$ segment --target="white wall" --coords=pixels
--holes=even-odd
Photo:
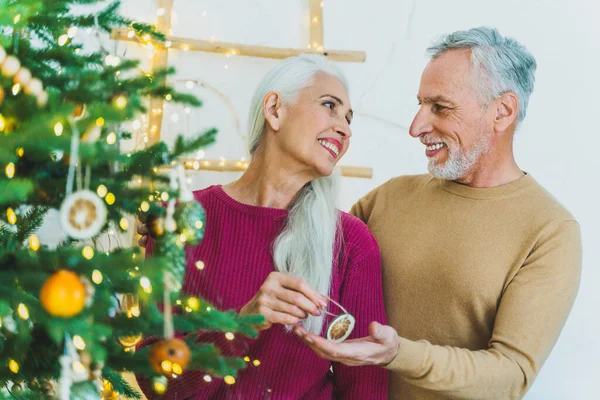
[[[561,338],[526,399],[599,399],[600,357],[600,317],[596,308],[600,305],[600,273],[596,267],[593,251],[600,241],[600,214],[591,188],[597,184],[599,133],[594,115],[598,115],[600,84],[600,3],[596,0],[506,0],[502,2],[487,0],[324,0],[325,44],[328,48],[367,51],[367,63],[341,64],[351,83],[353,104],[357,114],[353,124],[354,138],[342,164],[374,167],[374,176],[372,180],[345,179],[342,188],[342,208],[347,209],[366,192],[394,176],[427,171],[423,147],[408,135],[406,129],[417,109],[415,97],[422,69],[426,62],[424,51],[430,42],[443,33],[482,25],[495,26],[504,34],[516,37],[535,55],[539,64],[535,91],[531,99],[528,117],[516,139],[516,153],[519,164],[557,197],[580,220],[584,242],[584,271],[579,296]],[[305,47],[308,43],[308,0],[251,0],[176,0],[173,34],[178,36],[284,47]],[[178,68],[179,79],[201,78],[225,93],[231,100],[245,125],[249,100],[258,81],[278,61],[243,57],[227,58],[221,55],[170,51],[170,62]],[[167,140],[176,132],[193,133],[215,125],[220,131],[217,144],[206,152],[206,158],[239,158],[245,155],[245,143],[237,136],[231,113],[219,98],[204,88],[191,90],[206,102],[204,107],[187,115],[171,108],[167,109],[163,138]],[[154,22],[155,3],[148,0],[125,0],[122,11],[131,16]],[[197,173],[194,178],[195,187],[233,180],[237,174]],[[134,46],[121,43],[116,46],[117,53],[137,54]],[[170,121],[169,113],[181,113],[181,120],[176,124]]]

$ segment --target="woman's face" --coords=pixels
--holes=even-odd
[[[278,130],[274,130],[273,137],[279,150],[302,169],[315,177],[327,176],[331,175],[337,162],[345,153],[349,146],[349,140],[352,134],[350,126],[353,115],[348,94],[342,83],[336,77],[323,73],[316,75],[311,84],[300,92],[294,104],[280,106]]]

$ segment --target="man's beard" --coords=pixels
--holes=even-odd
[[[448,157],[446,161],[442,163],[438,163],[434,158],[429,158],[428,169],[431,175],[439,179],[452,180],[457,180],[463,177],[474,165],[480,158],[480,157],[488,152],[490,146],[491,134],[482,134],[480,141],[468,152],[458,146],[459,145],[446,143],[445,149],[448,153]]]

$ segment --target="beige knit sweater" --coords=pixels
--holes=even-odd
[[[372,191],[355,205],[351,212],[367,223],[379,243],[382,255],[384,292],[389,324],[396,328],[401,338],[398,355],[390,365],[390,398],[403,400],[454,399],[514,399],[523,397],[555,344],[576,296],[580,280],[581,260],[581,243],[579,226],[572,216],[528,174],[509,184],[493,188],[478,189],[424,175],[395,178]]]

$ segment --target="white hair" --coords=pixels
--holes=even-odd
[[[446,52],[453,49],[471,49],[471,62],[474,68],[476,88],[483,104],[486,105],[506,92],[512,92],[517,95],[519,102],[518,122],[522,122],[525,118],[530,96],[533,91],[535,81],[536,61],[532,54],[521,44],[513,38],[502,36],[496,28],[481,27],[463,31],[457,31],[443,37],[436,43],[426,50],[434,60]]]
[[[273,248],[273,260],[277,271],[295,276],[303,279],[322,295],[329,295],[332,269],[335,254],[336,242],[339,238],[338,232],[340,223],[338,210],[336,209],[337,179],[334,175],[311,180],[298,193],[290,206],[286,226],[276,239]],[[324,57],[319,55],[302,55],[295,57],[287,58],[267,73],[258,86],[251,102],[249,118],[249,151],[253,157],[258,151],[265,125],[265,116],[263,110],[264,97],[270,92],[278,93],[283,103],[288,106],[293,105],[302,89],[310,86],[317,74],[324,73],[338,78],[348,91],[348,84],[341,71]],[[323,326],[323,316],[318,317],[310,316],[301,323],[306,330],[319,335]]]

